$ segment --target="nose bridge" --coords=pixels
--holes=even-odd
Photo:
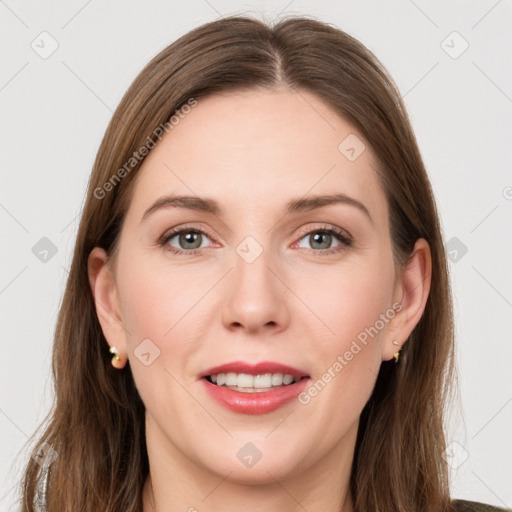
[[[258,242],[252,237],[247,237],[244,241],[237,246],[236,251],[237,256],[235,262],[235,273],[239,281],[246,281],[247,284],[258,284],[268,286],[268,282],[269,267],[273,258],[267,243],[265,247]]]
[[[231,273],[232,279],[225,308],[224,321],[231,325],[241,325],[250,330],[256,330],[268,324],[283,324],[287,317],[285,313],[286,305],[283,300],[284,286],[271,270],[275,265],[275,257],[270,248],[270,243],[266,237],[262,244],[253,236],[247,236],[235,247],[234,267]]]

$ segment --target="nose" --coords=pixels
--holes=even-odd
[[[274,334],[287,328],[289,320],[289,313],[288,304],[285,298],[288,293],[284,278],[271,257],[270,252],[265,250],[254,261],[249,262],[239,255],[235,254],[233,270],[229,274],[230,278],[222,315],[222,321],[228,330],[240,330],[250,334],[263,333],[267,335]]]

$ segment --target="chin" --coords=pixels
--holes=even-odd
[[[306,469],[304,460],[298,458],[298,447],[294,447],[292,442],[279,447],[262,440],[258,443],[257,439],[254,443],[250,441],[237,441],[228,446],[215,459],[215,452],[208,450],[212,457],[208,460],[200,461],[203,469],[235,483],[246,485],[253,485],[274,484],[276,480],[285,480],[293,477]]]

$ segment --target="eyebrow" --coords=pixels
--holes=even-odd
[[[223,211],[218,202],[213,199],[195,196],[175,195],[169,195],[158,198],[144,213],[141,220],[141,223],[152,214],[160,209],[169,208],[179,208],[205,212],[217,216],[221,216]],[[364,204],[353,198],[342,193],[335,193],[337,194],[321,195],[298,198],[290,201],[285,205],[284,214],[310,211],[334,204],[344,204],[355,207],[365,214],[373,225],[373,220],[368,210]]]

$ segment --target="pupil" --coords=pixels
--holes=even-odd
[[[189,233],[182,233],[180,236],[180,243],[186,247],[187,248],[192,249],[199,248],[201,244],[199,240],[199,242],[198,246],[197,243],[198,238],[200,235],[200,233],[187,232]],[[192,247],[187,247],[186,244],[189,243],[194,243],[194,237],[196,237],[195,239],[196,245]]]
[[[328,242],[330,242],[330,237],[332,236],[328,233],[317,233],[313,235],[314,243],[318,242],[318,237],[323,237],[325,242],[325,237],[329,237],[327,239]],[[328,246],[331,244],[327,243],[327,246]],[[323,248],[328,248],[328,247],[320,247]],[[320,243],[321,245],[321,242]]]

